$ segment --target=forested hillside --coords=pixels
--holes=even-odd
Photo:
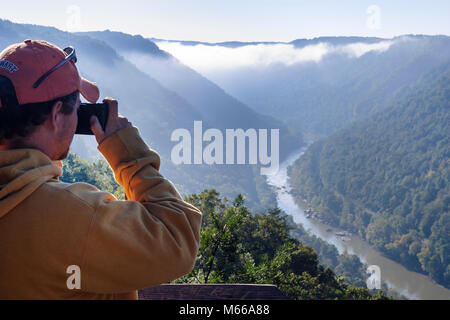
[[[291,228],[288,223],[286,215],[276,208],[268,209],[264,214],[252,214],[245,205],[242,196],[238,195],[233,201],[221,199],[219,194],[214,190],[205,190],[204,192],[186,197],[185,200],[197,206],[203,214],[200,250],[194,268],[191,273],[176,282],[201,283],[237,283],[274,284],[291,299],[348,299],[352,300],[369,299],[387,299],[383,291],[371,292],[363,286],[357,287],[347,284],[343,278],[336,275],[333,270],[320,264],[317,253],[311,248],[306,246],[290,235]]]
[[[289,169],[290,182],[298,199],[305,198],[318,211],[321,218],[328,223],[356,232],[387,255],[414,270],[427,273],[437,282],[450,288],[450,73],[450,66],[448,62],[421,78],[412,86],[399,92],[386,110],[312,145],[305,155]]]

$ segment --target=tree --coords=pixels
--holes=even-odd
[[[194,267],[191,273],[175,281],[179,283],[239,283],[274,284],[288,296],[294,299],[387,299],[383,292],[373,295],[366,288],[356,288],[347,284],[330,269],[320,265],[317,253],[311,248],[304,245],[290,235],[291,227],[284,213],[278,208],[271,208],[264,214],[252,214],[244,204],[243,196],[239,195],[230,204],[227,199],[220,199],[220,195],[214,190],[206,190],[201,193],[188,196],[185,200],[200,208],[203,214],[203,223],[199,253]]]

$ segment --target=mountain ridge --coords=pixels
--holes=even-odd
[[[198,72],[184,65],[171,55],[162,50],[146,52],[146,48],[150,40],[140,37],[108,31],[96,32],[79,33],[104,41],[108,41],[124,57],[155,78],[165,86],[172,89],[200,111],[204,118],[212,127],[222,129],[241,128],[245,130],[253,128],[280,129],[280,159],[287,157],[291,150],[302,145],[301,137],[294,134],[294,130],[285,126],[282,122],[270,116],[260,114],[237,99]],[[144,54],[144,56],[136,54],[136,52]]]
[[[162,173],[175,183],[182,194],[200,192],[207,188],[215,188],[225,195],[231,197],[240,192],[246,197],[250,206],[256,209],[261,209],[274,199],[275,195],[263,183],[257,188],[254,183],[260,176],[258,170],[249,165],[235,166],[230,167],[202,165],[195,166],[185,165],[176,166],[170,161],[172,148],[175,144],[171,139],[171,133],[178,128],[185,128],[192,132],[194,121],[203,119],[205,128],[212,126],[187,100],[139,69],[133,64],[121,56],[111,47],[104,42],[84,35],[78,35],[62,31],[52,27],[45,27],[33,25],[17,24],[4,20],[0,20],[0,46],[5,47],[13,43],[17,43],[29,38],[46,40],[62,47],[73,45],[77,51],[78,60],[77,65],[82,75],[89,79],[98,83],[102,96],[110,96],[118,98],[121,112],[129,118],[139,129],[144,139],[159,152],[163,160]],[[72,146],[72,150],[86,158],[94,155],[98,156],[95,139],[91,137],[76,137]]]

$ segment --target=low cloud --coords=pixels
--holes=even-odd
[[[377,43],[370,44],[364,43],[355,43],[339,46],[334,46],[327,43],[321,43],[300,48],[296,48],[290,44],[265,44],[249,45],[236,48],[231,48],[220,46],[211,46],[200,44],[192,46],[183,44],[179,42],[170,42],[165,41],[156,43],[160,48],[170,53],[183,63],[200,72],[208,72],[235,69],[245,67],[263,67],[278,63],[289,66],[297,63],[312,62],[319,63],[326,55],[333,54],[343,54],[353,58],[358,58],[369,52],[383,52],[389,49],[394,41],[381,41]]]
[[[392,41],[382,41],[380,42],[371,44],[363,43],[356,43],[345,45],[346,46],[337,47],[337,50],[340,50],[345,53],[352,57],[358,58],[369,52],[379,52],[379,53],[387,51],[393,43]]]

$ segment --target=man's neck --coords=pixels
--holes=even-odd
[[[48,152],[39,146],[24,140],[5,140],[0,146],[0,151],[5,151],[19,149],[35,149],[40,151],[45,154],[50,158],[52,158],[51,157]]]

